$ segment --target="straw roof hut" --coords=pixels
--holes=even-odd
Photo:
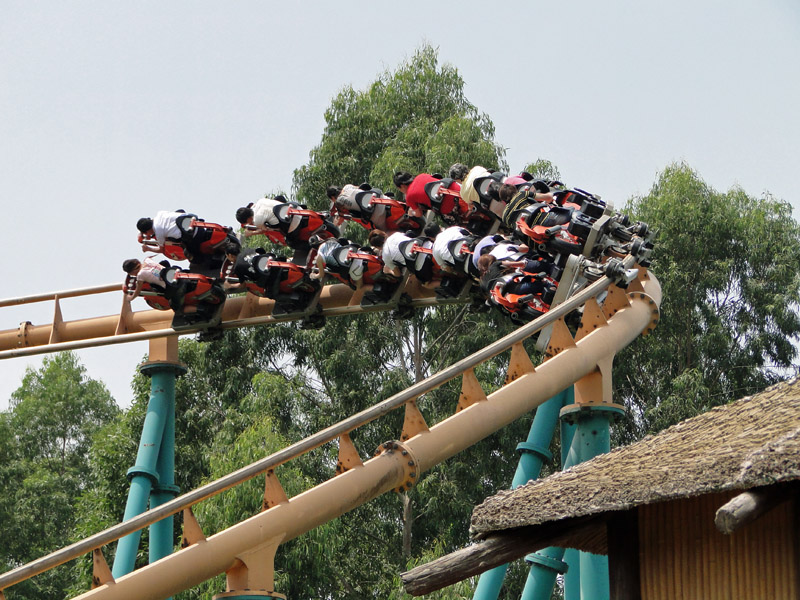
[[[800,380],[793,380],[724,406],[720,406],[659,433],[554,475],[490,497],[473,510],[470,532],[479,543],[402,575],[408,591],[441,568],[447,568],[451,583],[547,546],[568,547],[608,556],[612,587],[620,591],[616,597],[647,598],[670,597],[668,590],[660,595],[653,590],[674,588],[675,596],[715,598],[715,587],[731,597],[800,598],[799,570],[797,481],[800,477]],[[769,572],[747,566],[749,560],[768,567]],[[765,578],[774,584],[766,590]],[[664,586],[662,579],[670,579],[670,586]]]

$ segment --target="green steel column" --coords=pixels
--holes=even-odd
[[[526,442],[522,442],[517,446],[517,450],[521,455],[512,483],[512,489],[539,477],[544,462],[552,460],[552,455],[548,449],[558,421],[559,412],[566,399],[572,395],[572,388],[570,387],[550,399],[537,408]],[[473,596],[473,600],[497,600],[509,565],[506,564],[484,572],[480,577]]]
[[[575,576],[579,570],[577,565],[573,566],[563,560],[565,552],[563,548],[549,547],[525,556],[526,561],[530,564],[528,577],[521,596],[521,600],[548,600],[551,596],[558,574],[564,574],[566,578]],[[561,458],[562,470],[570,467],[576,463],[577,451],[571,450],[575,439],[574,433],[576,429],[575,425],[566,421],[562,420],[560,425],[561,435]],[[565,391],[562,405],[567,406],[574,403],[574,387]]]
[[[172,416],[172,430],[174,436],[174,394],[176,374],[185,370],[182,366],[171,363],[150,363],[140,367],[143,373],[151,376],[151,392],[135,464],[127,473],[131,483],[123,519],[125,521],[144,512],[147,508],[152,488],[159,485],[159,457],[167,423]],[[141,532],[137,531],[119,540],[111,574],[116,578],[129,573],[134,570]],[[170,449],[174,454],[174,441]]]
[[[562,560],[568,565],[568,570],[564,575],[564,600],[581,600],[580,579],[580,552],[575,549],[564,549]]]
[[[146,372],[143,367],[142,372],[153,377],[158,373],[163,372],[166,376],[163,382],[165,393],[171,394],[172,400],[168,406],[168,414],[166,420],[157,462],[158,484],[153,487],[150,497],[150,509],[154,508],[169,501],[177,496],[180,488],[174,485],[175,477],[175,417],[174,394],[175,376],[180,374],[186,370],[175,365],[149,365]],[[174,544],[173,535],[173,517],[169,516],[150,526],[149,531],[149,562],[152,563],[172,553]],[[171,392],[167,390],[171,382],[172,386]],[[167,381],[172,374],[171,381]]]
[[[608,404],[574,406],[562,411],[562,418],[575,421],[577,425],[575,440],[577,444],[577,458],[583,462],[610,451],[610,421],[624,413],[624,409],[620,406]],[[607,557],[580,551],[580,599],[609,600],[610,594]],[[573,587],[570,591],[573,598],[575,592]]]
[[[530,566],[529,573],[520,600],[550,600],[558,574],[565,574],[569,567],[562,559],[564,552],[563,548],[549,547],[528,555],[524,558]]]
[[[580,567],[579,552],[574,549],[561,549],[561,560],[569,567],[564,574],[564,600],[580,600]],[[561,450],[562,454],[562,464],[571,466],[578,463],[578,444],[577,439],[574,434],[577,428],[576,424],[573,420],[561,418],[561,431],[562,439],[566,439],[566,435],[569,435],[570,444],[562,444]]]

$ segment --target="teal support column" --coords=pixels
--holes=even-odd
[[[135,464],[128,472],[130,487],[123,520],[126,521],[146,511],[153,488],[161,490],[160,469],[172,468],[167,486],[173,485],[174,479],[174,396],[176,375],[185,371],[185,367],[172,363],[149,363],[141,367],[141,372],[151,377],[151,392]],[[141,534],[139,530],[119,540],[111,574],[116,578],[129,573],[134,570]],[[168,428],[171,433],[171,441],[167,442],[166,452],[170,454],[171,458],[161,457],[163,441]],[[170,551],[171,552],[172,527],[170,522],[169,527]]]
[[[522,593],[521,600],[549,600],[558,575],[562,574],[566,577],[578,577],[579,567],[563,560],[565,552],[563,548],[549,547],[526,556],[526,560],[530,566],[528,576]],[[561,458],[562,470],[570,467],[577,463],[577,450],[572,448],[574,441],[576,428],[574,424],[561,420],[560,426],[561,444]],[[562,406],[568,406],[574,404],[574,387],[564,391]]]
[[[581,600],[580,577],[580,552],[575,549],[562,549],[563,553],[562,559],[568,566],[568,570],[564,576],[564,600]]]
[[[537,408],[526,442],[518,443],[517,450],[521,455],[512,483],[512,489],[539,477],[543,464],[553,459],[549,447],[558,421],[560,409],[567,398],[573,396],[571,387],[548,400]],[[473,596],[473,600],[497,600],[509,565],[505,564],[485,572],[480,577]]]
[[[554,547],[549,547],[524,557],[530,566],[529,573],[520,600],[549,600],[558,575],[567,573],[569,567],[562,559],[565,549]]]
[[[150,509],[154,508],[171,500],[178,495],[179,489],[175,484],[175,421],[174,388],[176,375],[181,374],[185,369],[171,365],[157,365],[149,368],[146,372],[143,367],[142,372],[156,378],[158,373],[163,373],[165,377],[161,383],[165,394],[171,395],[172,401],[168,403],[168,414],[166,420],[157,462],[158,484],[152,488],[150,499]],[[174,545],[173,526],[173,517],[169,516],[150,526],[149,531],[149,562],[152,563],[172,553]]]
[[[564,600],[580,600],[580,554],[577,550],[560,548],[561,559],[569,567],[564,576]],[[579,462],[579,445],[574,434],[578,427],[574,420],[561,418],[561,431],[562,439],[565,439],[565,435],[569,435],[570,443],[562,446],[562,464],[567,468]]]
[[[562,419],[571,420],[577,424],[572,450],[576,453],[580,463],[610,451],[610,421],[624,414],[624,407],[612,404],[585,404],[572,406],[562,410]],[[579,552],[580,576],[580,599],[610,600],[610,592],[607,556],[596,555],[585,552]],[[577,599],[575,585],[567,584],[569,588],[569,596],[565,595],[565,600]]]

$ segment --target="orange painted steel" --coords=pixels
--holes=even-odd
[[[420,473],[493,433],[573,382],[609,367],[614,353],[654,325],[661,298],[659,283],[645,272],[632,286],[630,294],[611,293],[606,303],[608,322],[580,332],[577,343],[568,343],[560,353],[519,377],[487,398],[462,407],[457,414],[405,441],[401,446],[413,459],[391,450],[258,515],[135,572],[83,594],[80,598],[163,598],[227,570],[254,552],[253,547],[277,546],[385,492],[411,484]],[[552,324],[605,289],[610,283],[605,277],[559,307],[465,359],[385,401],[288,448],[137,517],[0,576],[0,590],[99,547],[271,469],[336,438],[347,435],[356,428],[406,404],[410,400],[458,376]],[[145,339],[162,338],[171,348],[178,333],[171,328],[172,311],[131,312],[126,304],[118,315],[67,322],[60,320],[59,299],[118,290],[117,284],[0,301],[0,307],[55,300],[57,316],[52,324],[35,326],[25,322],[19,329],[0,332],[0,358]],[[243,296],[228,298],[223,314],[223,328],[274,323],[299,317],[295,315],[272,317],[272,300]],[[332,316],[384,310],[392,306],[363,307],[352,305],[353,293],[346,285],[324,286],[318,301],[323,314]],[[465,299],[437,300],[432,291],[412,285],[405,287],[415,306],[427,306],[464,301]]]
[[[123,599],[138,600],[161,599],[198,584],[233,567],[241,555],[246,555],[256,548],[283,543],[360,505],[383,493],[402,486],[409,475],[408,460],[414,461],[413,477],[471,445],[531,410],[565,387],[598,369],[598,365],[623,347],[651,325],[653,318],[653,306],[660,303],[660,287],[654,278],[648,277],[642,284],[643,291],[628,295],[629,303],[616,310],[605,325],[585,335],[572,347],[568,348],[494,393],[405,442],[401,447],[408,450],[408,456],[396,451],[382,454],[291,499],[130,574],[81,595],[80,599]],[[513,335],[498,341],[507,348],[517,341]],[[459,363],[462,372],[473,366],[474,360]]]
[[[39,325],[24,323],[19,328],[0,331],[0,359],[138,341],[167,336],[194,334],[199,328],[176,331],[171,328],[173,312],[154,310],[126,312],[124,304],[120,314],[69,321],[58,322],[58,342],[52,343],[55,323]],[[247,295],[230,297],[223,308],[221,328],[225,329],[273,323],[298,319],[298,314],[273,316],[274,300]],[[343,284],[323,286],[318,302],[324,316],[333,316],[387,309],[385,304],[372,307],[349,306],[353,293],[349,287]],[[119,291],[119,286],[108,285],[85,289],[83,293],[59,292],[24,298],[1,300],[0,306],[10,306],[91,294]],[[436,302],[426,295],[419,294],[415,297],[423,304]]]

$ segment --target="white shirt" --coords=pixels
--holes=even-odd
[[[342,189],[341,193],[338,196],[335,201],[336,206],[345,209],[349,212],[353,212],[360,213],[360,209],[355,199],[356,194],[362,190],[353,184],[346,184]]]
[[[473,250],[472,264],[477,268],[478,264],[478,261],[481,256],[481,250],[487,246],[496,245],[497,243],[494,239],[495,235],[487,235],[479,240]]]
[[[439,266],[452,266],[455,258],[448,246],[453,240],[464,239],[470,234],[464,234],[464,229],[458,226],[453,226],[447,228],[439,233],[434,240],[432,250],[433,257]]]
[[[153,219],[153,224],[154,236],[159,245],[163,246],[166,242],[167,238],[181,239],[182,235],[181,230],[177,227],[176,222],[178,218],[187,215],[183,213],[168,211],[158,211]]]
[[[405,261],[400,251],[399,244],[412,238],[407,237],[404,232],[394,232],[386,239],[382,248],[382,259],[384,263],[389,269],[393,270],[399,267],[405,266]]]
[[[279,223],[278,219],[274,212],[276,207],[284,203],[272,198],[261,198],[253,204],[252,209],[254,213],[253,224],[259,227],[276,227]]]
[[[489,254],[495,257],[499,261],[504,260],[521,251],[517,245],[508,243],[500,243],[492,249]]]

